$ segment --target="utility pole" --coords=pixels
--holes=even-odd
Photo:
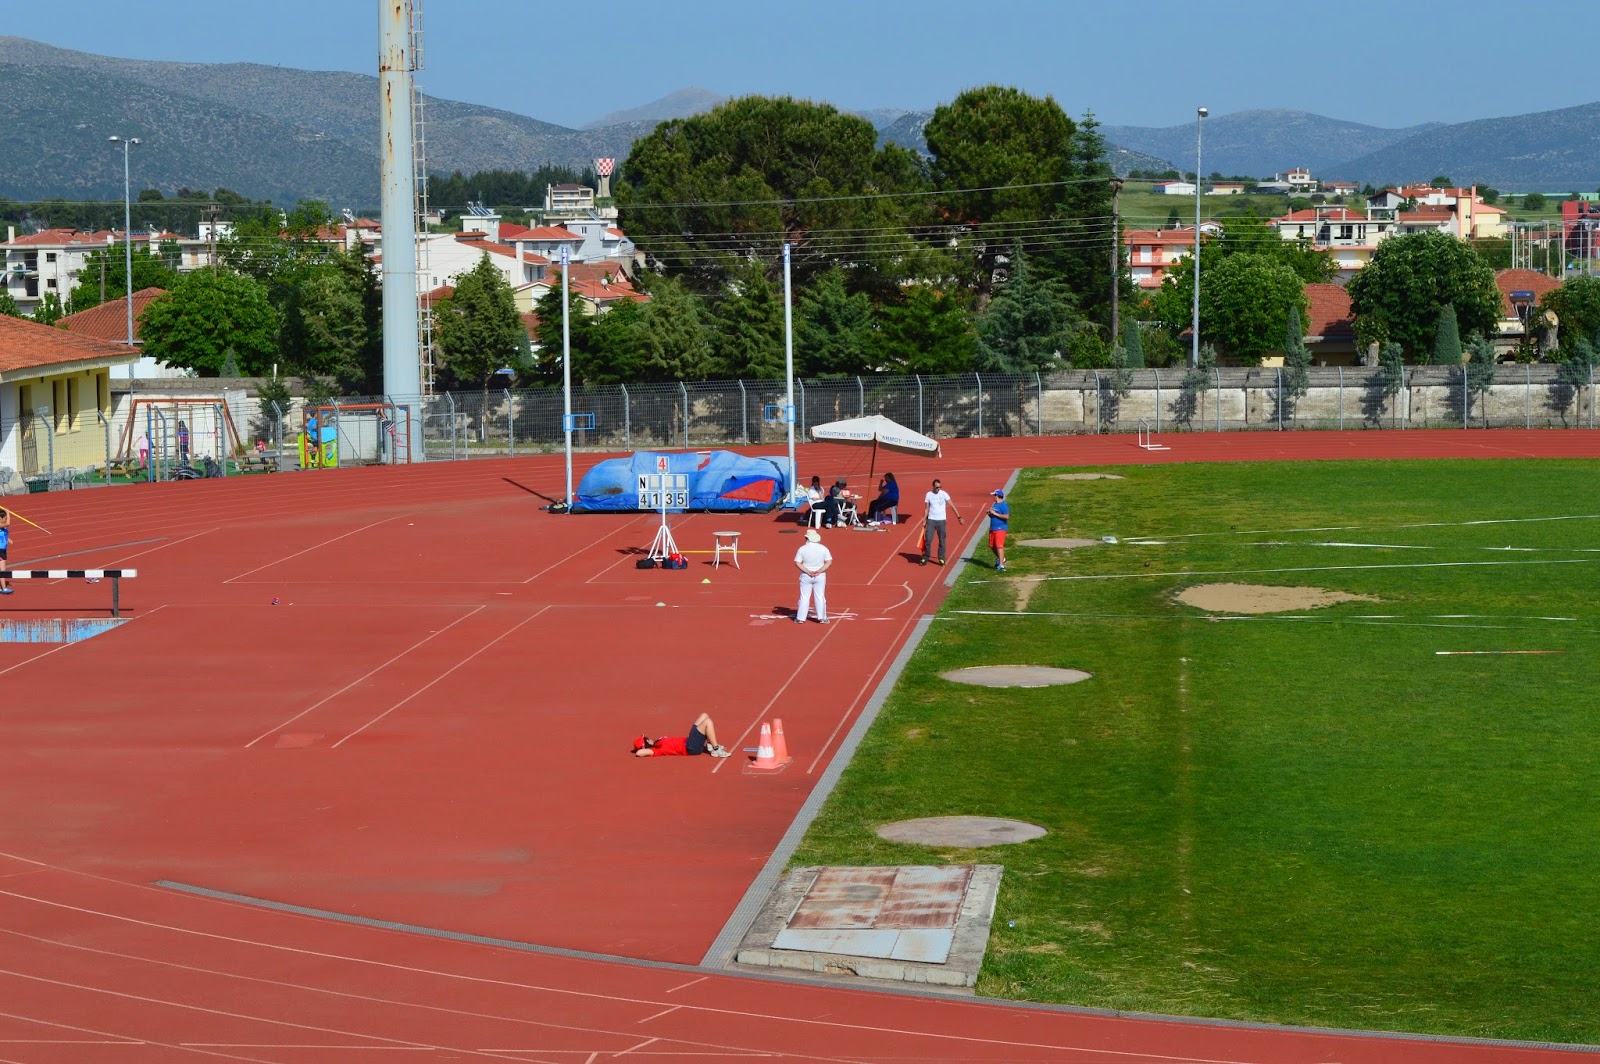
[[[1110,181],[1112,192],[1112,205],[1111,276],[1111,342],[1113,346],[1120,340],[1119,317],[1120,261],[1121,243],[1119,213],[1119,198],[1124,182],[1121,177],[1112,177]]]
[[[209,203],[202,209],[207,219],[208,237],[208,265],[215,271],[217,264],[217,221],[221,211],[220,205],[216,203]]]

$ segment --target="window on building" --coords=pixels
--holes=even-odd
[[[51,252],[46,252],[46,263],[54,263],[57,259],[57,253]]]
[[[50,278],[46,280],[46,287],[50,289],[56,289],[58,286],[58,281],[54,278]]]

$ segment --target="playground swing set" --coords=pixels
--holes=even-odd
[[[238,459],[246,450],[239,434],[228,401],[223,398],[142,398],[134,397],[123,426],[115,456],[110,462],[111,469],[129,476],[168,479],[203,454],[225,464],[228,458]]]

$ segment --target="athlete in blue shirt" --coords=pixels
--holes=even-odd
[[[1010,512],[1003,490],[998,489],[992,492],[995,500],[982,516],[988,516],[990,524],[988,535],[988,542],[995,555],[996,560],[995,571],[1006,571],[1005,540],[1007,535]]]

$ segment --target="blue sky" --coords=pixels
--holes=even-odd
[[[1255,108],[1289,108],[1386,127],[1506,116],[1600,100],[1600,88],[1586,72],[1504,54],[1507,41],[1545,46],[1563,39],[1563,27],[1592,26],[1593,3],[1553,0],[1529,9],[1481,0],[1409,5],[1364,0],[1294,5],[1265,0],[1096,0],[1011,0],[1001,3],[942,0],[815,0],[777,5],[753,0],[621,0],[577,6],[518,0],[424,0],[425,88],[432,95],[498,107],[571,127],[692,85],[724,94],[791,94],[854,109],[880,107],[928,108],[971,86],[997,82],[1055,98],[1073,115],[1092,109],[1103,123],[1161,126],[1189,123],[1198,104],[1219,115]],[[252,4],[188,0],[72,0],[58,5],[6,3],[0,32],[84,51],[133,58],[199,62],[247,61],[303,68],[375,72],[377,4],[370,0],[278,0]],[[567,27],[546,25],[546,17],[568,11],[583,13]]]

